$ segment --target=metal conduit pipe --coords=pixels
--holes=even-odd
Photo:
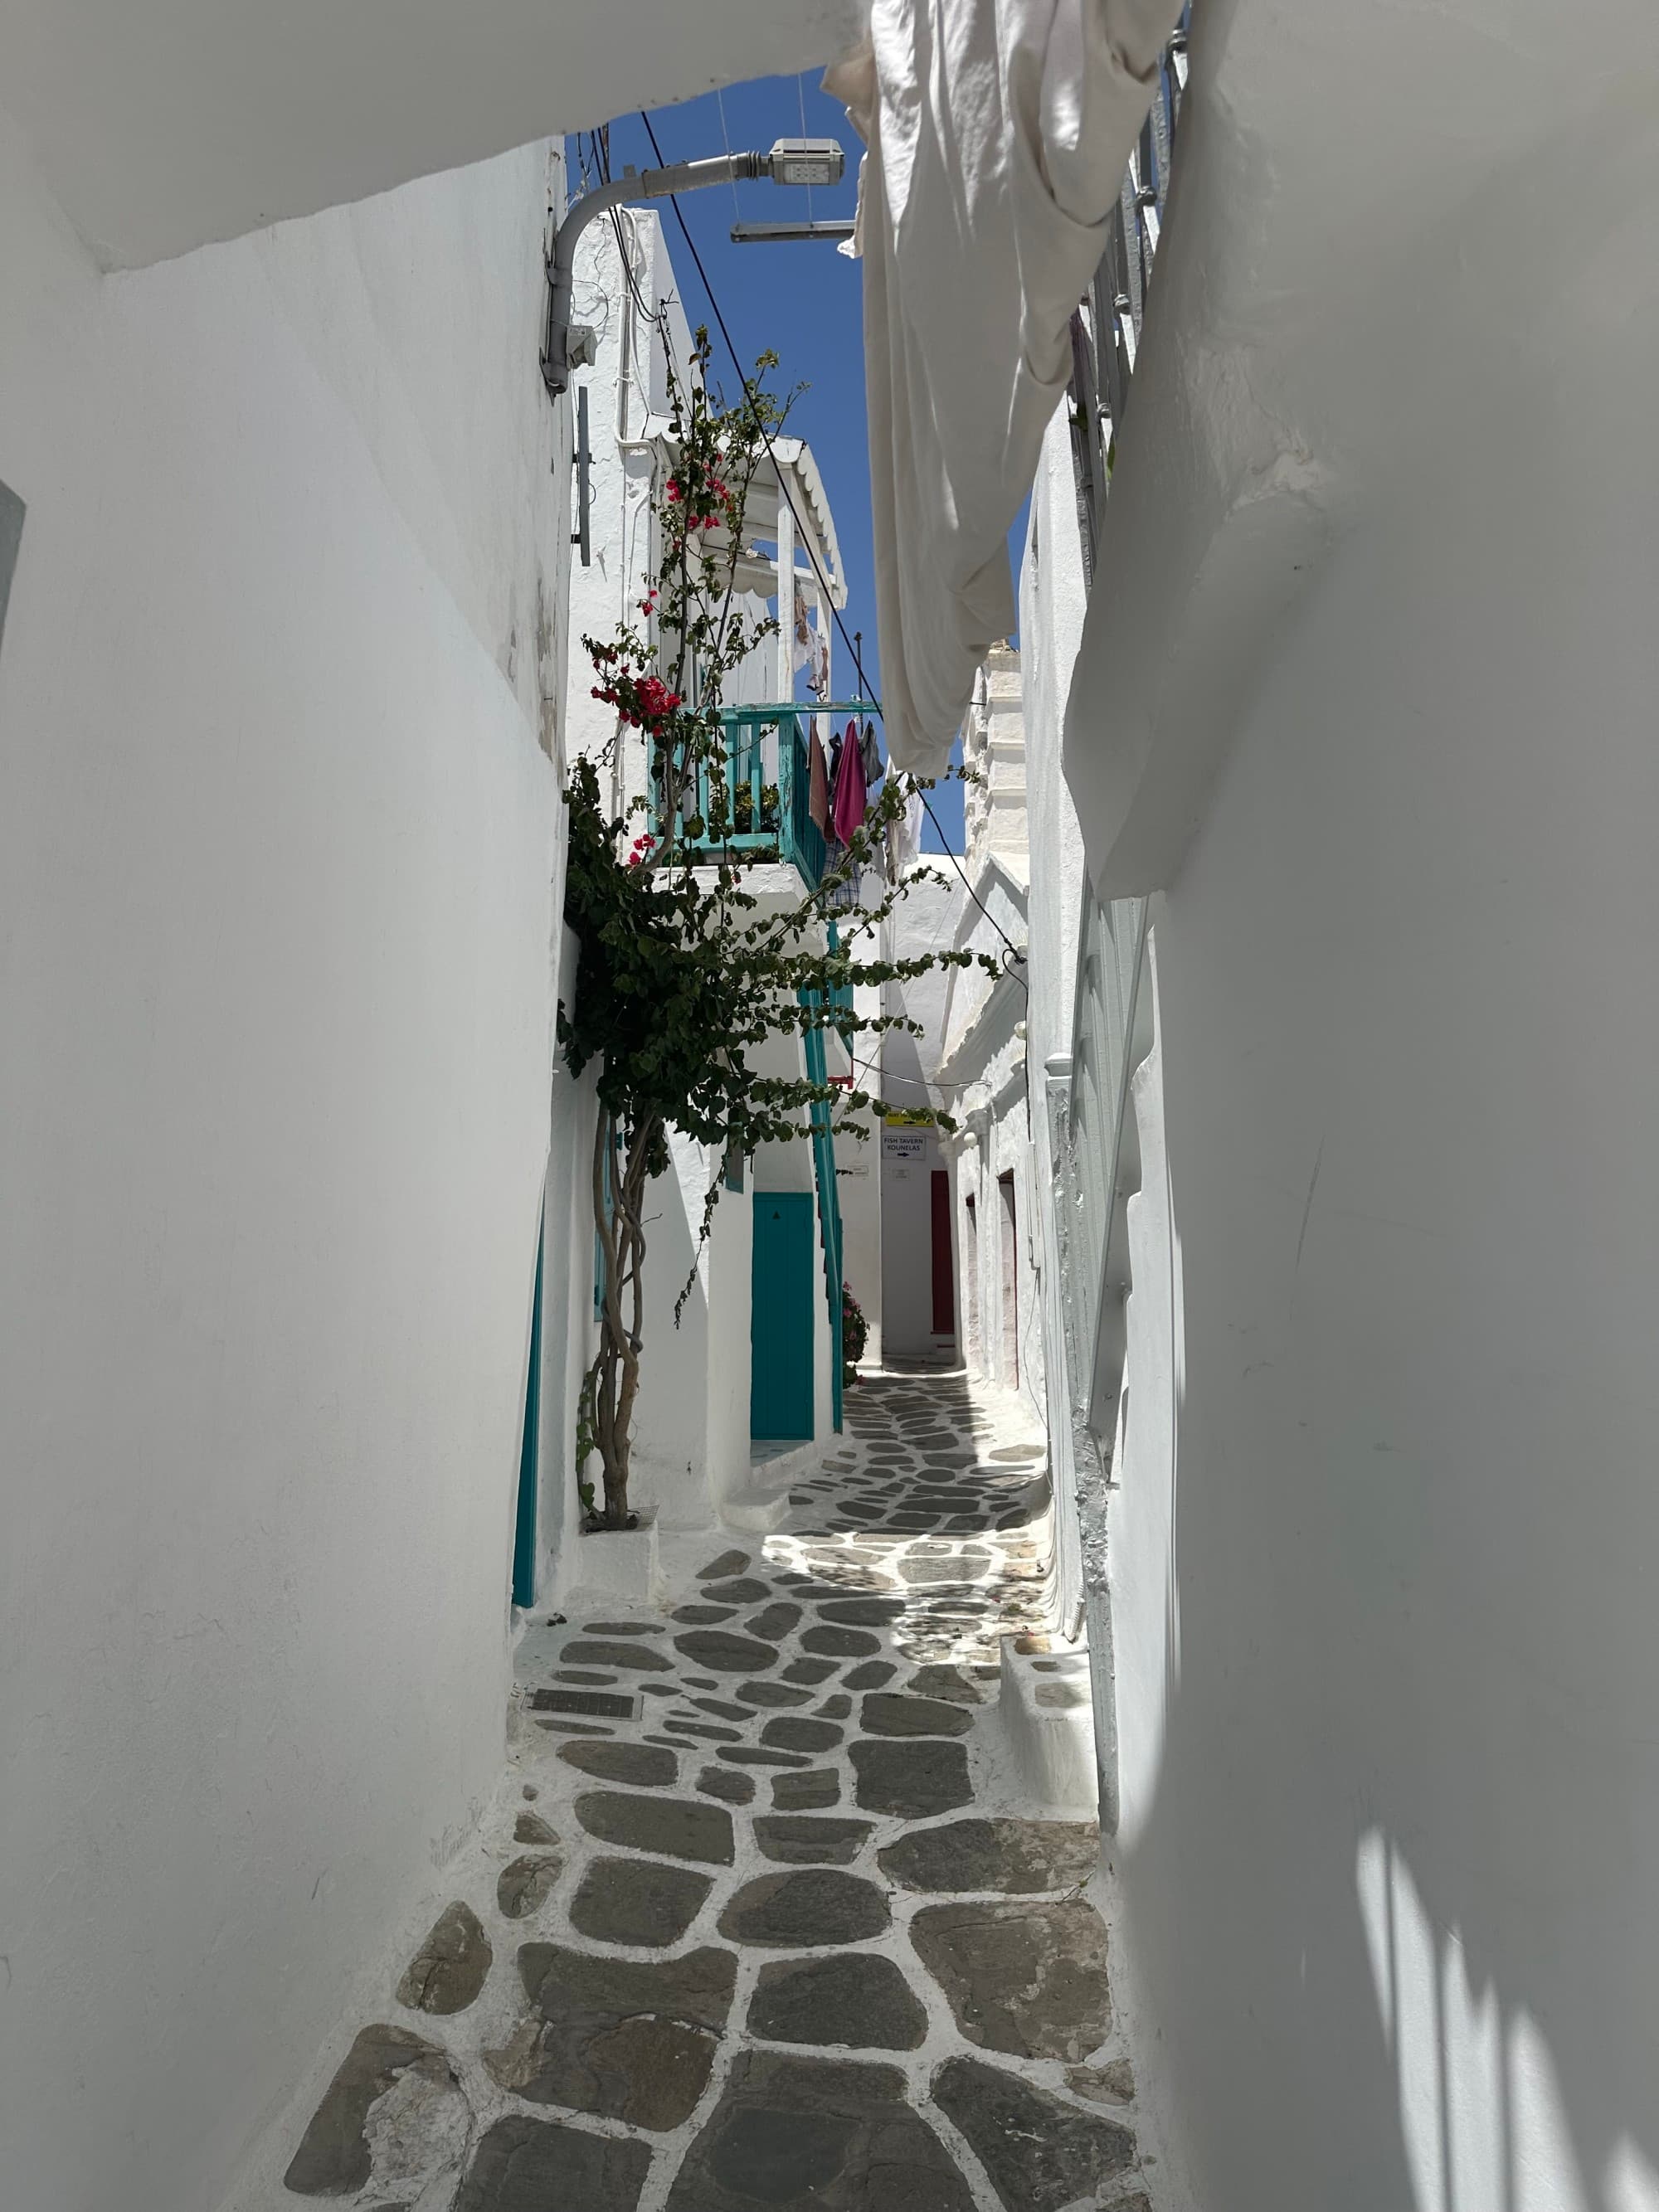
[[[838,182],[844,170],[844,149],[835,140],[779,140],[769,154],[751,150],[675,164],[636,173],[631,170],[585,195],[569,207],[556,234],[547,267],[550,289],[546,333],[540,362],[548,392],[556,398],[568,390],[572,370],[592,362],[592,333],[569,325],[575,252],[580,236],[595,217],[625,202],[665,198],[705,186],[768,177],[782,185],[819,185]]]

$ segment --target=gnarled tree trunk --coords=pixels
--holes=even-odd
[[[629,1487],[632,1416],[637,1395],[642,1335],[642,1274],[646,1248],[642,1215],[650,1158],[660,1142],[663,1123],[655,1117],[621,1132],[616,1115],[601,1106],[595,1136],[592,1187],[594,1220],[602,1259],[599,1346],[590,1376],[593,1441],[601,1462],[605,1504],[600,1520],[607,1528],[629,1526]]]

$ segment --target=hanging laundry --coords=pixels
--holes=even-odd
[[[1160,53],[1181,7],[1173,0],[874,0],[863,46],[830,70],[824,88],[844,100],[865,143],[853,252],[861,255],[876,591],[888,749],[901,767],[931,775],[944,772],[986,647],[1008,632],[1015,618],[1006,533],[1033,480],[1044,431],[1066,385],[1072,314],[1108,244],[1126,164],[1152,100]]]
[[[866,720],[860,742],[860,753],[866,792],[882,777],[883,767],[873,722]]]
[[[824,749],[815,727],[809,738],[809,815],[816,826],[827,836],[830,829],[830,779]]]
[[[923,797],[921,790],[913,788],[907,795],[904,813],[887,826],[887,873],[889,884],[898,884],[920,857],[923,811]]]
[[[856,722],[848,724],[834,787],[833,823],[837,839],[846,845],[864,821],[867,802],[866,781]]]

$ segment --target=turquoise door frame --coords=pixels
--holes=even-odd
[[[834,1431],[840,1434],[843,1425],[843,1328],[842,1233],[832,1131],[833,1109],[827,1098],[815,1102],[811,1108],[811,1139],[831,1349],[831,1409]],[[803,1035],[807,1079],[821,1086],[827,1083],[826,1052],[822,1025],[807,1029]],[[830,925],[830,950],[838,950],[838,938],[833,921]],[[803,990],[797,995],[802,1006],[811,1004],[811,994]]]
[[[544,1252],[544,1225],[538,1234],[516,1511],[512,1594],[514,1603],[525,1609],[534,1604],[535,1595]]]
[[[750,1435],[761,1440],[806,1441],[815,1434],[813,1291],[811,1255],[813,1200],[811,1193],[756,1191],[753,1197]]]

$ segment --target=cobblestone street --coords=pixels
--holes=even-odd
[[[1082,1698],[1077,1657],[1042,1656],[1052,1536],[1043,1448],[1022,1404],[951,1377],[876,1376],[848,1395],[848,1433],[823,1472],[796,1487],[781,1530],[715,1547],[668,1613],[607,1607],[528,1631],[520,1649],[510,1769],[481,1838],[453,1869],[453,1898],[295,2138],[278,2203],[308,2195],[388,2212],[1059,2212],[1086,2205],[1141,2212],[1128,2068],[1113,2039],[1105,1923],[1084,1893],[1097,1860],[1091,1823],[1031,1817],[994,1737],[1000,1638],[1020,1637],[1050,1706]]]

